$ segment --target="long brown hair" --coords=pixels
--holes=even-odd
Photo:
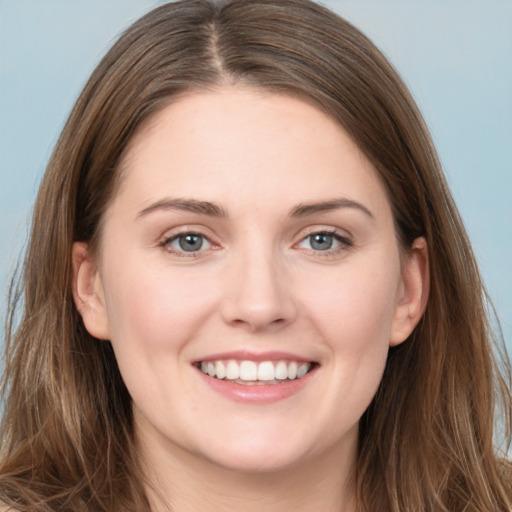
[[[428,242],[431,288],[426,313],[407,342],[391,349],[381,387],[361,420],[356,475],[360,510],[370,512],[482,512],[511,510],[512,496],[508,463],[497,455],[494,440],[496,412],[507,443],[510,414],[508,363],[497,364],[487,313],[485,291],[463,226],[447,187],[429,133],[407,89],[390,64],[366,37],[340,17],[308,0],[185,0],[160,6],[132,25],[101,61],[75,105],[49,163],[35,206],[31,236],[18,289],[13,290],[7,327],[0,463],[0,501],[22,511],[94,511],[149,510],[134,444],[131,401],[118,370],[110,344],[89,336],[74,305],[71,290],[71,247],[76,240],[98,245],[103,214],[117,188],[119,162],[134,134],[148,118],[183,92],[238,82],[305,98],[342,124],[383,178],[393,210],[398,240],[404,250],[420,235]]]

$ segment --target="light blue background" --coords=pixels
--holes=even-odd
[[[507,345],[512,347],[512,0],[380,0],[325,0],[324,4],[338,11],[371,37],[397,67],[414,94],[432,132],[453,192],[472,240],[489,291],[501,320]],[[53,146],[74,101],[96,63],[123,28],[159,2],[145,0],[0,0],[0,291],[0,309],[4,318],[7,282],[26,239],[29,214],[41,176]]]

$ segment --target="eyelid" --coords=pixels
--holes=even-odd
[[[195,258],[205,256],[206,253],[212,250],[216,250],[220,248],[220,244],[215,241],[213,236],[207,233],[208,230],[202,227],[185,225],[168,230],[159,238],[157,245],[161,247],[169,254],[181,257]],[[318,225],[314,225],[301,230],[295,238],[299,240],[293,244],[292,248],[308,252],[318,257],[325,257],[334,256],[338,253],[347,251],[355,244],[352,235],[348,232],[332,226]],[[303,248],[299,247],[307,238],[316,234],[324,234],[332,236],[337,240],[339,246],[323,250]],[[185,235],[196,235],[201,237],[207,241],[209,246],[205,248],[201,247],[198,251],[187,251],[178,249],[171,246],[172,242]]]
[[[306,251],[317,257],[323,257],[325,258],[335,256],[339,253],[344,252],[353,247],[354,243],[352,235],[345,230],[341,230],[331,226],[320,226],[311,226],[302,231],[298,236],[300,237],[293,247],[302,250]],[[299,247],[307,238],[317,234],[323,234],[332,236],[339,242],[339,246],[337,247],[324,250],[318,250]]]
[[[314,234],[329,234],[343,239],[353,241],[353,236],[348,230],[339,228],[331,225],[326,225],[318,224],[320,225],[315,225],[304,228],[299,231],[295,238],[299,238],[299,242],[300,241]]]
[[[166,231],[160,238],[158,242],[158,246],[163,248],[168,253],[180,257],[196,258],[202,256],[202,253],[219,248],[219,245],[213,241],[213,237],[205,233],[205,230],[196,227],[188,226],[181,226],[181,227]],[[189,251],[181,250],[171,246],[171,243],[178,239],[178,238],[187,235],[195,235],[201,237],[208,242],[209,247],[195,251]]]

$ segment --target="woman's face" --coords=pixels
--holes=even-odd
[[[133,140],[123,164],[122,183],[105,216],[100,251],[94,267],[89,256],[82,260],[80,243],[75,248],[77,302],[91,334],[111,340],[124,381],[132,397],[138,438],[156,455],[185,456],[241,471],[272,471],[334,454],[354,457],[358,422],[375,393],[381,379],[389,346],[404,341],[414,326],[421,266],[417,250],[400,260],[390,205],[376,172],[341,127],[316,108],[298,99],[237,86],[215,92],[192,93],[161,110]]]

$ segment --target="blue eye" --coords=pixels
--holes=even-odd
[[[179,234],[165,241],[164,245],[169,248],[172,252],[183,253],[181,252],[194,253],[206,249],[211,248],[211,243],[203,235],[196,233],[188,232]]]
[[[335,251],[341,248],[350,246],[351,244],[349,240],[334,233],[328,232],[315,232],[307,236],[300,242],[299,246],[300,248],[312,250],[316,252],[322,252]]]
[[[321,251],[328,250],[332,248],[335,241],[333,234],[321,233],[316,233],[308,237],[311,248],[315,250]]]

